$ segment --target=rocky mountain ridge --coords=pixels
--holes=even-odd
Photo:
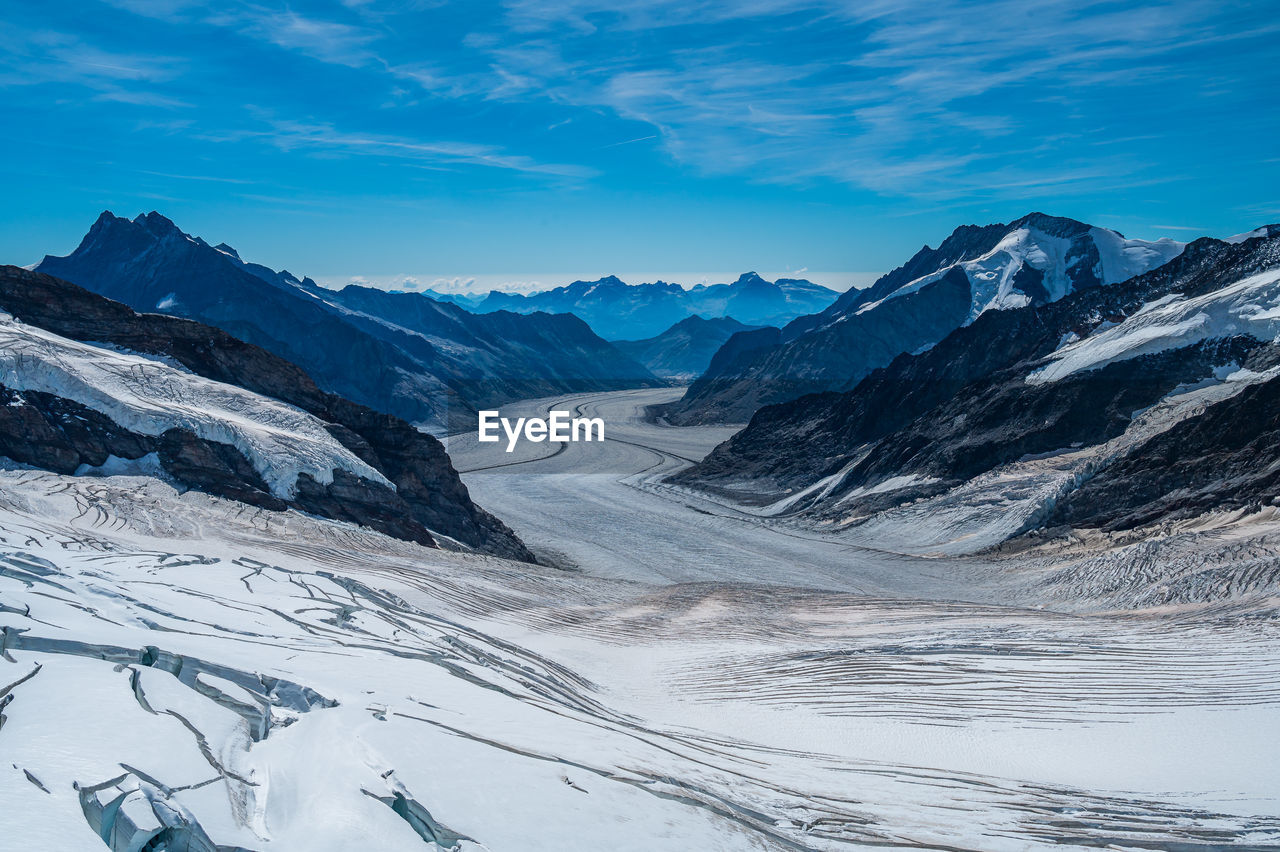
[[[1072,292],[1116,283],[1161,265],[1182,251],[1182,242],[1128,240],[1116,232],[1064,218],[1034,212],[1011,223],[959,227],[935,249],[926,245],[904,264],[865,289],[847,291],[826,310],[794,320],[771,340],[757,334],[745,341],[727,341],[728,352],[691,386],[683,399],[661,412],[674,423],[745,422],[758,407],[826,390],[849,390],[871,371],[888,364],[899,355],[929,348],[955,329],[973,322],[986,312],[1052,302]]]
[[[156,314],[143,314],[53,276],[14,267],[0,267],[0,308],[7,316],[4,323],[6,368],[0,374],[0,454],[17,462],[61,473],[143,473],[269,510],[294,508],[324,517],[355,522],[400,538],[434,545],[442,535],[468,548],[528,561],[533,557],[510,529],[473,503],[439,441],[403,421],[321,390],[302,369],[259,347],[199,322]]]
[[[702,374],[708,367],[713,356],[730,337],[739,332],[750,331],[754,328],[729,317],[705,318],[696,314],[673,325],[662,333],[651,338],[632,341],[615,341],[614,346],[643,365],[657,376],[673,380],[688,381]]]
[[[1048,304],[984,313],[922,353],[901,355],[844,393],[826,392],[763,408],[743,430],[677,479],[687,484],[768,505],[774,514],[800,513],[828,527],[897,536],[909,522],[937,547],[982,547],[1031,530],[1068,524],[1120,529],[1220,508],[1256,506],[1273,500],[1280,450],[1270,403],[1280,386],[1280,350],[1272,312],[1280,312],[1280,228],[1271,226],[1238,243],[1199,239],[1168,264],[1123,283],[1085,289]]]
[[[154,212],[128,220],[104,211],[71,256],[45,258],[37,268],[140,310],[182,316],[215,326],[303,367],[326,390],[439,432],[474,425],[475,409],[511,400],[560,393],[652,385],[655,377],[602,340],[577,318],[501,313],[479,316],[418,294],[387,294],[356,287],[337,293],[320,288],[312,280],[244,261],[226,244],[213,246],[180,230],[172,221]]]

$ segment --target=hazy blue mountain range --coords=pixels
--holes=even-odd
[[[720,317],[709,319],[699,316],[693,316],[680,321],[657,336],[636,341],[615,341],[614,346],[643,365],[657,376],[679,380],[689,380],[702,374],[707,368],[715,352],[735,333],[754,329],[730,317]]]
[[[676,283],[662,282],[629,285],[613,275],[593,281],[578,281],[550,290],[526,295],[493,290],[474,306],[477,311],[507,310],[522,313],[540,311],[572,313],[582,318],[601,336],[610,340],[633,340],[654,337],[686,317],[698,315],[708,318],[730,317],[747,325],[782,325],[800,316],[820,311],[830,305],[837,295],[836,291],[802,279],[781,279],[771,282],[750,271],[732,283],[697,285],[687,290]]]
[[[517,399],[567,392],[624,388],[653,384],[652,374],[595,334],[582,320],[565,314],[493,312],[481,316],[419,294],[395,294],[354,286],[331,292],[304,278],[244,261],[226,244],[215,246],[181,231],[172,221],[154,212],[129,220],[104,211],[71,256],[45,258],[36,268],[143,311],[161,312],[206,322],[302,366],[322,388],[363,404],[436,429],[474,425],[475,408]]]

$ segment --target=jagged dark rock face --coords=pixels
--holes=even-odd
[[[181,231],[170,220],[154,212],[129,221],[106,212],[100,216],[76,250],[68,257],[46,257],[37,268],[142,311],[173,314],[213,325],[303,367],[322,388],[362,404],[438,429],[473,426],[475,409],[495,403],[550,394],[653,385],[654,377],[574,319],[548,316],[478,316],[418,294],[388,294],[355,287],[336,294],[289,273],[242,261],[230,246],[214,247]]]
[[[506,310],[521,313],[540,311],[572,313],[583,318],[599,334],[609,340],[633,340],[655,337],[673,325],[689,317],[720,318],[728,317],[747,325],[769,325],[785,323],[795,318],[828,307],[835,295],[834,291],[802,279],[780,279],[772,283],[749,271],[732,283],[695,286],[687,290],[677,284],[662,282],[629,285],[613,275],[593,281],[579,281],[547,291],[526,295],[493,291],[475,307],[480,311]]]
[[[1210,376],[1217,365],[1246,362],[1252,353],[1265,345],[1250,338],[1233,338],[1134,359],[1049,384],[1028,386],[1019,370],[1000,372],[968,386],[962,392],[874,444],[867,457],[853,468],[847,481],[868,485],[899,475],[931,480],[927,493],[939,493],[1008,462],[1069,447],[1099,444],[1121,435],[1132,421],[1133,413],[1153,405],[1185,381]],[[900,494],[891,499],[900,501],[909,495]],[[921,496],[919,489],[910,496]]]
[[[1139,450],[1105,468],[1058,504],[1045,526],[1100,527],[1107,530],[1129,529],[1155,522],[1192,517],[1213,509],[1244,509],[1272,505],[1280,495],[1280,378],[1242,390],[1239,395],[1209,408],[1203,415],[1180,423],[1144,444]],[[1273,346],[1269,361],[1278,360]]]
[[[740,332],[751,331],[753,327],[745,325],[730,317],[707,319],[700,316],[693,316],[679,322],[656,337],[640,340],[614,342],[617,348],[642,364],[657,376],[673,379],[686,379],[699,375],[707,369],[713,356],[731,336]]]
[[[677,424],[744,422],[761,406],[794,399],[809,393],[849,390],[875,369],[886,366],[897,356],[931,347],[953,330],[974,319],[984,284],[971,278],[957,264],[981,258],[996,249],[1003,239],[1020,230],[1033,230],[1039,239],[1050,240],[1065,259],[1060,273],[1069,292],[1090,289],[1102,283],[1103,260],[1091,226],[1068,219],[1033,213],[1011,223],[957,228],[937,249],[926,246],[902,266],[880,278],[868,289],[848,291],[825,311],[796,319],[784,327],[773,344],[748,347],[729,341],[736,355],[716,358],[703,376],[692,384],[682,401],[663,407],[660,413]],[[1005,264],[1012,271],[1012,290],[1032,304],[1044,304],[1063,294],[1047,289],[1046,269],[1034,265],[1021,253]],[[908,295],[891,295],[922,277],[946,271],[944,275]]]
[[[111,455],[128,459],[137,459],[155,450],[155,440],[133,434],[101,414],[73,401],[34,391],[16,391],[0,384],[0,454],[22,463],[64,474],[72,474],[82,465],[101,467]]]
[[[103,415],[74,401],[37,391],[18,391],[0,385],[0,455],[21,463],[67,475],[75,474],[85,468],[101,468],[113,457],[123,460],[137,460],[154,453],[160,466],[176,484],[277,511],[285,509],[289,504],[275,496],[246,458],[232,445],[205,440],[184,429],[173,428],[156,437],[131,432]],[[425,529],[419,529],[413,538],[427,544],[433,543]]]
[[[888,366],[872,372],[851,391],[814,394],[759,410],[746,428],[676,479],[687,484],[768,502],[844,470],[837,488],[820,499],[832,504],[855,490],[870,488],[893,477],[913,476],[927,484],[843,500],[842,509],[848,514],[866,514],[943,491],[1024,456],[1098,445],[1123,433],[1136,414],[1179,388],[1210,378],[1215,368],[1231,363],[1258,373],[1280,362],[1280,346],[1248,336],[1224,337],[1121,361],[1041,385],[1026,380],[1070,334],[1081,338],[1123,320],[1162,295],[1201,296],[1280,264],[1280,228],[1265,236],[1235,245],[1208,239],[1197,240],[1170,263],[1122,284],[1089,288],[1047,305],[986,313],[921,354],[899,356]],[[1273,379],[1217,404],[1132,449],[1094,474],[1059,503],[1044,523],[1123,527],[1218,507],[1247,505],[1274,496],[1278,452],[1273,410],[1267,408],[1280,387]]]
[[[168,357],[196,374],[287,402],[319,418],[340,443],[395,484],[395,490],[340,472],[328,486],[301,477],[292,505],[320,516],[352,521],[408,540],[431,543],[430,529],[492,554],[532,561],[533,557],[505,524],[474,505],[439,441],[402,420],[322,391],[302,369],[269,352],[202,323],[156,314],[139,314],[127,307],[52,276],[8,266],[0,268],[0,308],[22,321],[75,340],[110,345],[145,354]],[[285,508],[285,502],[272,494],[249,463],[234,446],[201,440],[179,429],[155,438],[132,434],[102,415],[73,402],[44,394],[6,390],[4,400],[21,402],[0,411],[0,453],[18,461],[63,473],[73,473],[81,464],[97,467],[109,456],[134,460],[155,451],[166,472],[179,484],[271,509]]]

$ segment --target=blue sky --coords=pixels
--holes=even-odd
[[[0,43],[0,165],[8,197],[0,216],[0,262],[25,263],[70,250],[102,208],[127,216],[157,208],[194,234],[235,245],[245,257],[331,281],[356,276],[392,283],[402,277],[554,283],[606,274],[673,278],[804,271],[817,280],[844,285],[896,266],[927,241],[936,245],[955,225],[1009,220],[1034,209],[1071,216],[1142,237],[1227,235],[1280,219],[1280,2],[1148,4],[1059,0],[805,2],[780,0],[710,3],[697,0],[438,2],[431,0],[250,0],[70,0],[54,3],[0,1],[5,37]]]

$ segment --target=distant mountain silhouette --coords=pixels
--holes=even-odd
[[[226,244],[213,246],[180,230],[171,220],[154,212],[129,220],[104,211],[71,256],[45,258],[37,268],[143,311],[160,312],[203,321],[300,365],[326,390],[435,430],[473,425],[475,409],[516,399],[568,392],[602,390],[651,385],[655,380],[651,373],[600,338],[580,319],[567,315],[495,313],[478,315],[420,294],[394,294],[354,285],[336,292],[319,287],[312,280],[244,261]]]
[[[633,340],[654,337],[685,318],[698,315],[708,318],[730,317],[746,325],[783,325],[794,318],[826,308],[837,295],[835,291],[802,279],[782,279],[770,282],[749,271],[732,283],[695,286],[687,290],[677,284],[664,282],[630,285],[613,275],[593,281],[580,281],[550,290],[526,295],[493,291],[476,306],[477,311],[507,310],[523,313],[542,311],[573,313],[583,319],[601,336],[610,340]]]
[[[659,335],[643,340],[614,342],[617,348],[643,365],[657,376],[679,380],[691,379],[703,373],[709,365],[712,357],[728,338],[740,331],[748,331],[753,328],[730,317],[706,318],[694,316],[680,321]]]

